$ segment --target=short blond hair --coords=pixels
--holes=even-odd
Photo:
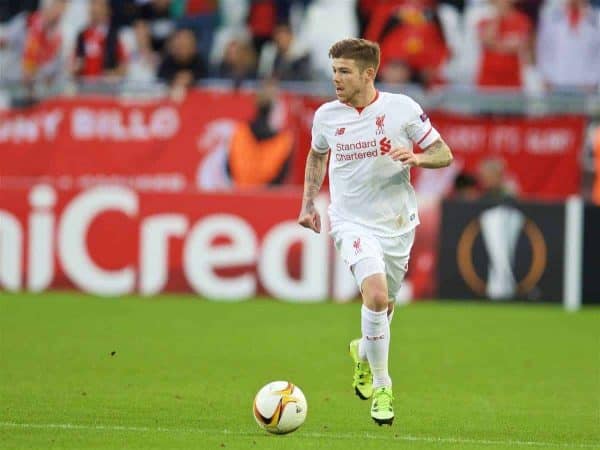
[[[355,60],[362,72],[367,68],[371,67],[377,72],[380,62],[380,48],[378,43],[360,38],[349,38],[338,41],[329,48],[329,58],[342,58]]]

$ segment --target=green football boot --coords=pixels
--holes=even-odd
[[[373,393],[372,381],[373,379],[369,363],[366,361],[361,361],[359,357],[359,344],[360,338],[351,341],[349,345],[350,356],[352,357],[354,364],[354,372],[352,385],[356,394],[360,399],[365,400],[370,399]]]
[[[392,404],[393,400],[393,396],[391,387],[382,387],[374,389],[371,410],[371,416],[376,423],[381,426],[382,424],[392,425],[394,418],[394,413]]]

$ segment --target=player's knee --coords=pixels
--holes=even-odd
[[[389,301],[387,293],[384,289],[373,289],[366,295],[365,302],[368,308],[377,311],[383,311],[387,309]]]

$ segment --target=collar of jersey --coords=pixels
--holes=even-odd
[[[366,105],[362,107],[355,107],[352,105],[348,103],[342,103],[345,105],[355,109],[360,115],[364,109],[377,101],[379,97],[379,92],[376,88],[376,94],[372,101]]]

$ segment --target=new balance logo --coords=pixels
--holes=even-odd
[[[379,142],[380,148],[380,155],[385,155],[390,152],[391,148],[391,141],[387,137],[383,137]]]
[[[335,136],[339,136],[344,134],[345,130],[345,128],[343,127],[341,128],[337,128],[335,132]]]

